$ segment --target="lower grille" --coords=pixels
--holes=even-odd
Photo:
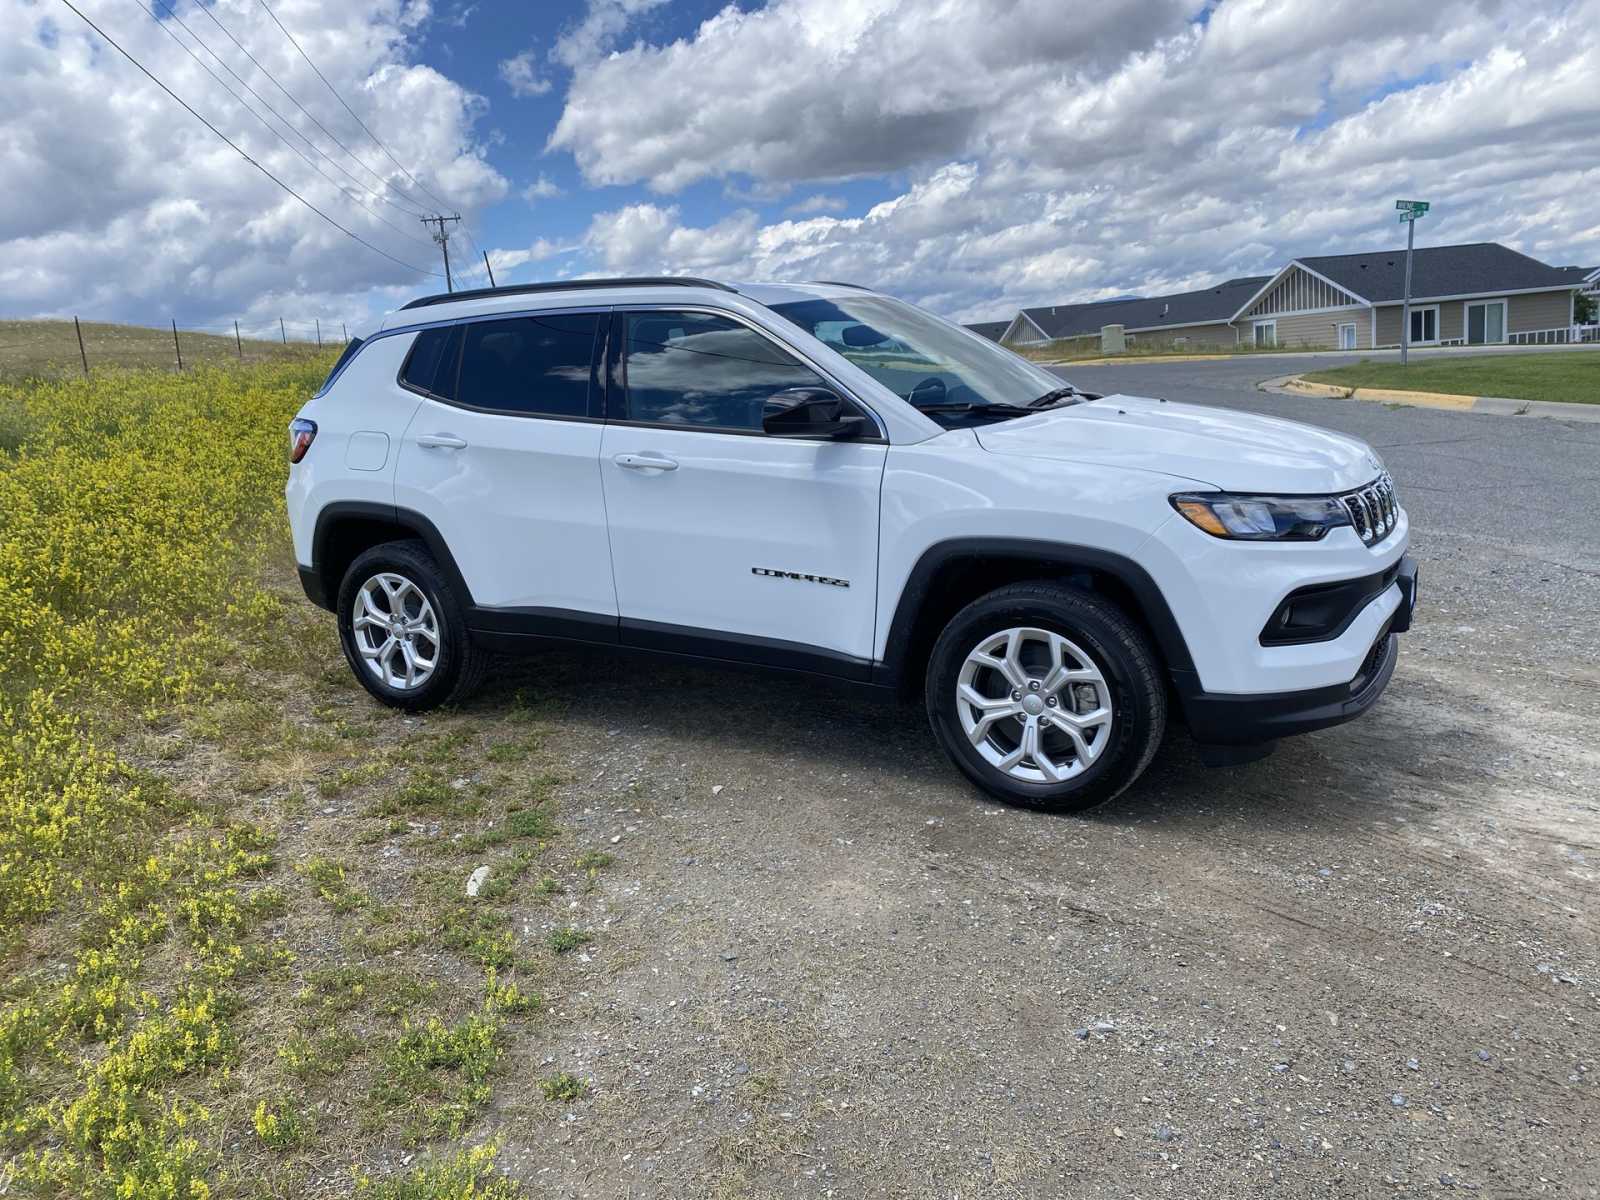
[[[1340,499],[1349,514],[1354,529],[1365,544],[1372,545],[1382,540],[1394,529],[1398,522],[1399,508],[1392,479],[1385,471],[1376,480],[1353,492],[1342,495]]]

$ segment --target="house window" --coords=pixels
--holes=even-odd
[[[1437,343],[1439,339],[1438,332],[1438,306],[1422,308],[1413,308],[1410,312],[1410,344],[1422,344]]]
[[[1466,304],[1466,340],[1468,344],[1496,344],[1506,341],[1506,320],[1507,300],[1498,300],[1479,303]]]
[[[1277,346],[1276,321],[1259,321],[1254,324],[1254,345],[1258,347],[1273,347]]]

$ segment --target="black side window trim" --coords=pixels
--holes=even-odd
[[[604,423],[607,407],[607,391],[597,386],[597,378],[608,347],[608,331],[615,318],[607,320],[608,313],[600,309],[570,310],[577,313],[592,313],[596,316],[594,342],[591,349],[588,415],[572,415],[537,413],[524,410],[510,410],[474,405],[421,388],[407,381],[405,375],[422,333],[440,326],[430,326],[418,331],[398,371],[395,382],[401,388],[437,403],[467,411],[532,420],[590,423]],[[464,358],[464,328],[471,320],[459,320],[448,324],[458,349],[453,358],[456,377],[452,391],[458,395],[460,375]],[[486,314],[486,319],[503,319],[539,315],[532,313]]]
[[[763,338],[778,351],[815,375],[838,393],[849,411],[864,418],[875,429],[872,436],[854,439],[853,444],[887,444],[879,418],[852,396],[849,391],[813,364],[800,356],[768,332],[732,313],[692,306],[654,306],[633,308],[613,308],[607,357],[607,384],[606,423],[623,427],[657,429],[764,438],[771,437],[761,429],[686,424],[629,419],[627,412],[626,326],[629,315],[675,311],[691,312],[728,320]],[[808,439],[777,439],[804,441]]]

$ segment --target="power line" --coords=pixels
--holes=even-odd
[[[391,255],[345,227],[301,196],[265,167],[247,154],[215,126],[173,91],[73,4],[71,0],[60,1],[119,53],[233,150],[283,190],[339,231],[375,253],[409,270],[422,274],[438,277],[439,273],[415,266]]]
[[[257,0],[258,4],[263,8],[328,89],[354,119],[372,141],[401,171],[409,181],[441,206],[449,207],[446,203],[419,181],[377,137],[320,70],[264,0]]]
[[[204,70],[238,102],[242,108],[251,113],[275,137],[299,157],[325,180],[337,188],[349,199],[359,205],[375,219],[405,239],[425,248],[426,244],[420,241],[384,218],[364,203],[361,198],[344,187],[319,167],[296,146],[283,137],[263,116],[248,105],[240,95],[235,91],[186,44],[140,0],[133,1],[158,25]],[[187,30],[187,26],[173,14],[175,19]],[[196,36],[196,40],[204,47],[205,43]],[[283,120],[269,105],[269,110]],[[362,186],[357,181],[357,186]],[[163,1],[157,0],[157,4]],[[167,7],[163,2],[163,8]],[[170,7],[166,11],[171,12]]]
[[[396,204],[370,185],[354,176],[339,162],[325,151],[280,112],[246,80],[242,77],[192,28],[181,17],[167,0],[155,0],[167,14],[235,80],[288,129],[301,139],[311,149],[337,170],[356,187],[375,196],[378,200],[411,218],[421,215],[418,211]],[[357,160],[359,164],[383,184],[387,183]],[[211,16],[209,7],[201,4],[201,10]],[[226,35],[228,30],[217,22]]]
[[[215,14],[212,5],[197,1],[197,6],[277,89],[288,99],[326,136],[359,166],[379,182],[380,187],[387,187],[395,194],[416,207],[415,211],[402,209],[408,216],[417,217],[426,206],[368,165],[336,135],[331,131],[285,87],[221,21]]]

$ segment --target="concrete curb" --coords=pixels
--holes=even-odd
[[[1298,376],[1283,376],[1264,381],[1257,385],[1259,390],[1278,394],[1342,399],[1492,415],[1538,417],[1584,423],[1600,423],[1600,405],[1472,396],[1376,388],[1350,388],[1304,380]]]

